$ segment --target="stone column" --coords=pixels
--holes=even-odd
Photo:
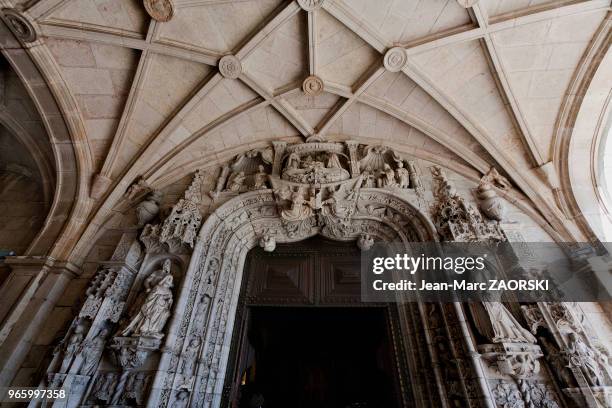
[[[16,283],[22,288],[22,292],[18,299],[12,304],[13,312],[6,318],[1,332],[4,340],[0,349],[0,386],[9,386],[27,355],[33,341],[44,325],[55,305],[71,280],[80,274],[80,270],[73,264],[54,260],[50,258],[33,258],[21,257],[12,265],[18,265],[17,269],[12,272],[16,277],[3,285],[3,291],[11,291],[11,281]]]

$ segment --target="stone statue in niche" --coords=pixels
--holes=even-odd
[[[383,172],[381,174],[378,180],[378,187],[382,188],[389,187],[393,187],[397,185],[395,181],[395,173],[393,169],[391,168],[389,164],[384,164]]]
[[[167,275],[151,289],[139,311],[132,319],[128,325],[121,332],[121,336],[137,336],[141,335],[159,338],[163,337],[162,331],[170,315],[170,311],[173,301],[172,286],[173,288],[173,279],[172,275]]]
[[[63,345],[63,357],[59,372],[62,373],[67,373],[75,357],[81,350],[81,346],[84,338],[85,327],[82,323],[78,323],[74,329],[72,334],[68,338],[67,342]]]
[[[502,302],[489,302],[485,301],[480,303],[469,303],[476,326],[481,334],[493,343],[526,343],[535,344],[537,339],[527,330],[523,328],[520,324],[505,306]]]
[[[376,187],[376,177],[371,167],[368,164],[362,172],[362,187],[368,188],[372,188]]]
[[[83,349],[84,360],[80,370],[80,374],[88,376],[92,375],[95,371],[102,355],[107,337],[110,332],[106,329],[102,329],[94,338],[85,342]]]
[[[365,146],[362,150],[362,157],[359,161],[359,167],[362,178],[362,187],[373,188],[371,187],[386,188],[397,188],[406,189],[410,188],[410,169],[405,167],[404,161],[396,152],[389,148],[384,146]]]
[[[480,209],[487,218],[497,221],[501,221],[503,219],[504,211],[503,201],[497,194],[494,188],[495,187],[505,190],[510,189],[510,183],[505,177],[501,176],[495,168],[491,167],[490,169],[481,179],[478,187],[476,193],[479,203]]]
[[[267,183],[267,178],[268,176],[264,166],[259,164],[258,168],[258,172],[253,176],[254,180],[252,189],[255,190],[265,189],[267,188],[266,181]]]
[[[397,178],[398,184],[400,188],[409,188],[410,184],[410,174],[408,170],[403,166],[403,162],[400,161],[398,164],[397,171],[396,169],[397,174]]]
[[[591,386],[604,386],[605,384],[604,376],[599,363],[596,358],[596,354],[582,339],[578,334],[571,332],[568,337],[570,345],[569,346],[569,351],[571,355],[570,361],[581,368],[587,380]]]
[[[262,149],[254,149],[238,155],[234,159],[229,165],[223,167],[216,184],[215,190],[210,192],[211,197],[216,200],[220,197],[230,197],[237,193],[241,193],[247,190],[256,190],[268,188],[267,184],[269,171],[270,166],[273,160],[273,149],[269,147]]]
[[[141,202],[140,202],[136,208],[136,213],[139,227],[143,227],[143,226],[151,221],[159,214],[162,195],[161,191],[155,190],[147,195],[147,197]]]

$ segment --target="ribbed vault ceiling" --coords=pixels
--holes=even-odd
[[[564,217],[552,198],[551,186],[537,169],[554,159],[559,113],[578,68],[583,64],[590,44],[607,19],[611,1],[483,0],[466,9],[456,0],[325,0],[313,11],[306,11],[295,1],[267,0],[175,0],[176,11],[170,22],[158,22],[150,18],[139,0],[41,0],[26,8],[26,12],[39,23],[44,39],[58,65],[60,74],[75,98],[86,130],[93,161],[93,172],[111,180],[107,194],[122,179],[127,184],[140,174],[161,185],[232,151],[283,137],[353,138],[402,146],[407,152],[442,163],[453,163],[482,172],[493,164],[510,177],[519,191],[527,196],[553,225]],[[391,72],[383,66],[384,55],[393,47],[405,47],[407,60],[400,72]],[[226,55],[235,55],[243,68],[237,80],[219,74],[219,59]],[[323,91],[316,97],[302,92],[303,79],[314,74],[323,81]]]

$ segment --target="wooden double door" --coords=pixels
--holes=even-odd
[[[381,304],[363,304],[360,300],[360,254],[354,243],[341,243],[320,238],[289,245],[279,245],[273,253],[267,253],[258,248],[251,251],[246,264],[228,368],[224,406],[236,408],[367,408],[400,408],[400,379],[397,371],[396,354],[397,345],[392,332],[393,317],[388,306]]]

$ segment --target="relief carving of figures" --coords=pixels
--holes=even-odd
[[[281,199],[290,201],[290,208],[281,210],[281,216],[284,220],[289,222],[300,221],[313,216],[313,209],[315,206],[315,198],[309,195],[311,193],[305,193],[306,188],[299,187],[292,191],[288,189],[281,189],[277,191],[277,194]],[[304,194],[309,194],[308,198],[305,198]]]
[[[246,178],[246,177],[243,171],[236,173],[231,176],[228,182],[228,190],[232,192],[238,193],[239,192],[243,189]]]
[[[570,333],[568,337],[570,345],[569,347],[569,351],[571,355],[570,362],[575,366],[580,366],[588,382],[592,386],[602,386],[606,385],[603,373],[599,361],[595,358],[599,355],[594,352],[592,348],[587,345],[577,333]]]
[[[496,403],[499,408],[525,408],[525,404],[522,398],[522,396],[515,384],[504,382],[499,382],[493,390],[493,394]]]
[[[537,339],[527,330],[523,328],[520,324],[505,306],[502,302],[482,302],[480,303],[470,303],[470,307],[476,326],[481,334],[493,343],[528,343],[535,344]]]
[[[314,150],[300,154],[296,152],[291,152],[287,159],[286,165],[282,173],[282,179],[298,183],[309,184],[331,183],[346,180],[350,178],[349,172],[343,168],[337,152],[333,151],[318,150]],[[323,143],[316,146],[321,149],[328,146],[330,147],[334,144],[327,144]]]
[[[405,168],[404,167],[403,162],[400,161],[397,165],[398,166],[396,170],[397,174],[398,184],[400,188],[409,188],[410,184],[410,175],[409,171]]]
[[[497,221],[502,221],[504,213],[503,201],[497,194],[494,188],[495,187],[505,190],[510,189],[510,183],[505,177],[501,176],[495,168],[491,167],[489,171],[481,178],[476,194],[479,201],[480,208],[484,215],[490,219]]]
[[[411,187],[411,174],[413,167],[406,168],[403,160],[391,149],[384,146],[367,146],[363,148],[363,156],[359,162],[363,182],[362,187],[370,188],[374,187],[383,188],[396,188],[407,189]],[[416,180],[416,171],[412,177]]]
[[[173,278],[171,274],[163,278],[148,294],[143,305],[127,326],[121,332],[121,336],[136,336],[141,335],[159,338],[163,336],[162,331],[170,315],[170,311],[173,301],[172,286],[173,288]]]
[[[147,195],[145,199],[141,202],[140,202],[136,208],[136,213],[139,227],[143,227],[143,226],[151,221],[159,214],[160,208],[159,206],[161,202],[163,195],[161,191],[155,190]]]
[[[230,196],[250,190],[256,190],[268,188],[267,181],[273,159],[273,149],[270,147],[263,149],[256,149],[237,155],[231,163],[227,166],[223,167],[215,188],[211,195],[215,199],[224,196]]]

